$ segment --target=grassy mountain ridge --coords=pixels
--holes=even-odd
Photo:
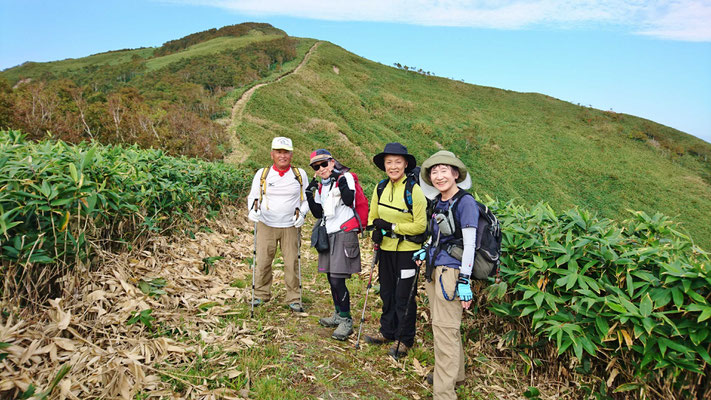
[[[67,73],[75,73],[83,68],[127,63],[136,58],[150,60],[147,64],[147,70],[155,70],[177,61],[199,55],[218,53],[225,50],[242,48],[254,43],[266,41],[288,36],[285,32],[268,24],[245,23],[196,33],[166,43],[159,47],[145,47],[137,49],[126,49],[103,52],[75,59],[69,59],[47,62],[33,62],[29,61],[15,67],[8,68],[0,72],[0,77],[5,79],[13,85],[23,79],[36,79],[52,75],[61,76]]]
[[[231,96],[247,89],[256,83],[277,77],[292,69],[312,41],[292,38],[267,24],[242,24],[203,32],[166,44],[170,51],[158,51],[164,48],[113,51],[74,60],[24,65],[0,73],[0,126],[21,130],[33,139],[42,139],[51,131],[52,136],[73,143],[88,140],[96,140],[105,144],[131,143],[146,147],[162,148],[170,153],[220,160],[229,150],[230,142],[223,124],[224,117],[229,117],[232,105]]]
[[[359,173],[370,188],[383,174],[372,165],[371,159],[388,141],[402,141],[420,161],[441,148],[452,150],[473,170],[474,191],[502,199],[513,199],[529,205],[543,200],[559,210],[578,205],[618,220],[626,218],[628,209],[650,212],[660,211],[673,217],[701,244],[708,248],[711,243],[711,230],[704,221],[711,215],[711,167],[708,161],[711,145],[690,135],[637,117],[578,106],[540,94],[515,92],[480,86],[408,72],[366,60],[329,43],[323,43],[300,74],[257,91],[247,106],[245,121],[236,129],[240,140],[254,150],[248,161],[256,166],[268,163],[268,141],[262,140],[266,136],[286,135],[296,140],[295,163],[305,165],[313,148],[329,147],[339,159]]]
[[[619,221],[628,217],[627,209],[670,214],[702,246],[711,248],[711,229],[704,222],[711,213],[711,144],[682,132],[638,117],[579,106],[538,93],[522,93],[475,85],[386,66],[365,59],[324,41],[302,71],[274,84],[259,88],[246,105],[244,116],[235,133],[248,153],[247,166],[256,168],[268,163],[269,138],[278,135],[292,136],[296,144],[295,164],[305,166],[313,148],[328,147],[346,164],[357,170],[368,191],[382,176],[370,160],[389,141],[402,141],[420,161],[443,147],[458,153],[474,173],[474,192],[530,205],[544,200],[558,210],[578,205]],[[167,43],[163,47],[113,51],[74,60],[27,64],[0,72],[9,85],[0,91],[0,125],[21,129],[37,139],[50,129],[56,136],[72,142],[94,138],[105,143],[137,143],[142,146],[162,147],[170,152],[216,159],[230,153],[224,131],[230,108],[239,95],[257,83],[269,81],[296,66],[314,39],[289,38],[283,31],[265,24],[243,24],[196,33]],[[50,121],[29,115],[33,100],[62,106],[50,111]],[[128,104],[119,123],[114,117],[117,104]],[[9,87],[26,78],[34,79],[13,90]]]

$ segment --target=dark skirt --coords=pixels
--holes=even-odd
[[[359,273],[361,270],[360,250],[357,232],[346,232],[340,231],[329,235],[329,250],[323,253],[319,253],[318,264],[318,271],[324,273],[330,273],[332,277],[341,278],[348,278],[353,274]]]

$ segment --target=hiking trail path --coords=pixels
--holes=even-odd
[[[244,162],[247,158],[251,151],[243,146],[239,140],[236,130],[243,121],[244,113],[247,104],[256,90],[262,87],[276,83],[294,74],[298,73],[301,68],[307,63],[311,56],[322,42],[317,40],[309,49],[294,70],[287,72],[273,81],[269,82],[265,82],[257,84],[246,91],[239,97],[232,107],[231,116],[231,120],[227,128],[233,150],[225,161],[238,164]]]
[[[0,342],[10,345],[5,350],[20,367],[14,368],[5,360],[0,388],[28,391],[33,381],[44,391],[63,368],[71,367],[54,389],[51,398],[68,399],[95,398],[149,399],[154,398],[240,399],[431,399],[431,388],[424,379],[434,364],[431,332],[422,281],[418,291],[417,343],[407,356],[397,362],[387,355],[387,347],[368,346],[361,337],[361,349],[354,349],[374,254],[370,239],[361,239],[362,272],[348,280],[355,331],[345,342],[331,339],[333,328],[320,327],[318,320],[333,313],[333,303],[325,274],[317,273],[317,253],[309,247],[312,216],[301,230],[301,270],[305,313],[293,313],[284,302],[285,295],[283,262],[278,251],[273,264],[272,300],[257,308],[250,318],[252,252],[254,245],[254,224],[247,219],[247,204],[238,204],[224,208],[214,220],[196,220],[195,225],[169,236],[154,235],[138,248],[116,253],[96,249],[97,255],[90,270],[81,265],[64,295],[52,301],[40,314],[9,316],[0,327]],[[512,359],[484,355],[485,339],[469,340],[465,347],[468,354],[467,386],[460,391],[460,398],[520,399],[528,380],[507,370]],[[378,297],[377,267],[368,299],[362,335],[377,333],[382,303]],[[231,132],[241,123],[247,102],[257,89],[271,83],[262,83],[246,91],[233,106]],[[319,41],[312,46],[296,68],[273,83],[299,71],[317,48]]]

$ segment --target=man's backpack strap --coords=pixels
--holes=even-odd
[[[262,172],[260,182],[260,189],[259,204],[261,204],[263,196],[266,194],[266,179],[272,167],[265,167]],[[300,187],[299,192],[300,200],[302,203],[304,199],[303,184],[303,180],[300,172],[298,168],[291,167],[295,176],[295,178],[299,184]]]
[[[300,200],[302,203],[304,199],[303,188],[303,182],[301,174],[298,168],[292,167],[293,173],[294,171],[295,178],[298,182],[300,186],[299,194],[300,196]]]
[[[260,186],[259,203],[257,203],[261,206],[263,197],[266,193],[266,179],[271,168],[272,167],[267,167],[263,168],[260,180]]]

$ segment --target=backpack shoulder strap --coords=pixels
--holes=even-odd
[[[380,200],[382,196],[382,194],[384,190],[387,185],[388,181],[388,179],[387,178],[380,181],[377,186],[378,201],[380,204]]]
[[[294,167],[292,167],[293,172],[295,176],[295,178],[298,182],[300,186],[299,194],[300,196],[300,200],[302,203],[304,199],[303,188],[303,182],[301,174],[298,168]]]
[[[378,205],[381,205],[385,207],[405,213],[412,213],[411,209],[411,205],[406,209],[401,209],[389,204],[386,204],[381,201],[382,194],[390,179],[387,178],[382,180],[378,184],[377,188],[378,200]]]
[[[451,211],[455,225],[455,238],[461,238],[462,236],[461,224],[457,216],[457,208],[460,200],[464,197],[469,196],[474,197],[470,193],[465,190],[461,189],[452,197],[453,203],[452,201]]]
[[[259,202],[260,208],[262,203],[262,199],[266,192],[266,179],[268,175],[271,168],[272,167],[266,167],[264,168],[263,168],[260,180],[260,187]]]
[[[414,187],[417,183],[415,182],[415,178],[411,176],[407,176],[405,184],[405,189],[403,193],[404,199],[409,213],[412,214],[413,202],[412,196],[412,192]]]

